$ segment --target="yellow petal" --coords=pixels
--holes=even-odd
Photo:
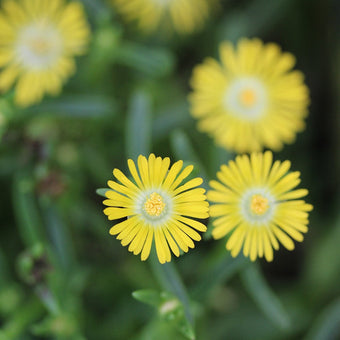
[[[128,166],[131,174],[137,184],[137,185],[139,188],[143,188],[143,186],[137,171],[134,161],[132,159],[128,159]]]
[[[142,251],[141,256],[141,260],[144,261],[149,257],[150,252],[152,244],[153,238],[153,227],[152,229],[149,225],[148,230],[148,234]]]
[[[163,231],[167,241],[170,247],[172,252],[178,257],[180,254],[179,249],[176,243],[173,238],[170,234],[166,227],[162,229],[164,230]]]
[[[178,176],[175,181],[174,181],[170,187],[170,190],[174,190],[183,180],[189,176],[193,169],[194,168],[193,165],[190,165],[185,168],[184,169]]]
[[[128,228],[132,225],[134,226],[135,225],[138,223],[138,220],[136,216],[129,218],[126,220],[116,224],[110,230],[110,234],[113,235],[119,234],[119,233]]]
[[[113,172],[113,174],[116,178],[119,181],[125,186],[131,190],[134,191],[138,191],[138,187],[133,183],[118,169],[114,169]]]
[[[185,217],[180,215],[175,215],[174,218],[194,228],[199,231],[204,232],[207,230],[207,227],[202,223],[198,221],[191,219]]]
[[[294,243],[291,239],[290,237],[289,237],[283,232],[278,228],[275,225],[274,227],[273,225],[272,230],[277,238],[285,248],[289,250],[293,250],[295,247]]]
[[[255,261],[257,257],[258,253],[258,232],[257,228],[254,228],[251,242],[250,247],[250,259],[251,261]]]
[[[119,208],[113,207],[109,207],[104,209],[104,214],[107,215],[109,220],[119,219],[125,217],[130,216],[134,214],[132,210],[127,208]]]
[[[203,183],[203,179],[199,177],[198,177],[189,181],[183,185],[177,188],[174,192],[173,191],[174,195],[176,195],[180,193],[198,186],[202,184]]]
[[[148,164],[146,159],[144,156],[140,155],[138,158],[138,167],[141,178],[142,179],[143,187],[149,187],[150,185],[149,175],[148,168]]]
[[[172,165],[163,183],[162,187],[166,189],[167,189],[171,187],[176,177],[180,171],[183,165],[183,161],[179,160],[181,161],[178,161]]]

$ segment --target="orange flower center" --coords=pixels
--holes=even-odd
[[[144,210],[151,216],[160,216],[160,215],[163,211],[166,205],[163,201],[162,197],[158,194],[154,192],[150,196],[147,200],[144,205]]]
[[[30,47],[32,51],[33,52],[39,55],[43,55],[47,54],[50,50],[51,45],[50,42],[45,39],[37,38],[36,39],[32,39],[29,44]]]
[[[256,101],[256,96],[253,90],[251,89],[245,89],[240,93],[240,97],[239,98],[242,105],[246,107],[249,107],[254,105]]]
[[[257,215],[263,215],[268,209],[269,208],[268,199],[258,194],[252,196],[251,203],[250,207],[252,212]]]

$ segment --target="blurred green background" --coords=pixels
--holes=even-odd
[[[38,105],[25,109],[15,108],[11,93],[0,97],[1,123],[0,163],[1,211],[0,244],[0,339],[181,339],[191,335],[191,316],[195,319],[193,328],[197,339],[340,339],[340,218],[339,203],[340,143],[339,130],[340,52],[339,35],[340,5],[338,0],[319,1],[315,0],[236,0],[222,1],[220,10],[215,13],[202,31],[189,36],[142,36],[134,26],[124,23],[107,2],[100,0],[83,0],[92,30],[92,41],[87,55],[77,60],[77,73],[68,82],[59,98],[46,98]],[[161,267],[150,260],[143,264],[107,232],[112,225],[102,213],[102,199],[96,193],[96,188],[105,187],[114,167],[127,171],[126,158],[153,152],[161,157],[170,156],[172,160],[182,159],[196,165],[199,173],[206,181],[214,176],[220,164],[225,163],[235,155],[216,147],[210,138],[198,132],[188,110],[187,96],[192,68],[207,56],[217,57],[218,43],[224,40],[236,41],[241,37],[258,37],[267,42],[274,42],[297,57],[297,68],[304,72],[311,94],[311,104],[306,131],[298,135],[296,143],[285,147],[275,158],[292,160],[292,168],[302,172],[302,186],[311,190],[307,200],[315,206],[305,241],[292,252],[279,250],[270,264],[260,261],[251,266],[243,258],[231,259],[225,250],[223,241],[212,241],[208,234],[189,253],[175,260],[173,265]],[[180,300],[178,307],[169,312],[141,303],[139,298],[159,307],[159,301],[174,301]],[[132,297],[132,292],[144,289],[154,291],[136,293],[137,300]]]

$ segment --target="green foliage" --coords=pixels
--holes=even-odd
[[[180,339],[288,339],[331,340],[339,337],[340,293],[340,258],[339,173],[340,167],[338,101],[340,86],[338,75],[340,47],[336,39],[336,1],[279,0],[270,2],[263,0],[221,1],[221,7],[202,31],[189,36],[145,36],[121,20],[106,0],[83,0],[92,30],[91,46],[87,54],[77,59],[77,72],[65,85],[60,97],[47,97],[39,104],[23,109],[14,105],[12,90],[0,98],[0,177],[1,193],[0,264],[0,340],[31,339],[167,340]],[[212,222],[207,220],[208,231],[190,252],[167,264],[160,265],[154,253],[145,263],[130,253],[108,232],[112,224],[102,213],[107,180],[112,179],[112,170],[117,167],[127,174],[126,160],[154,152],[156,156],[170,157],[172,162],[182,159],[185,164],[194,164],[193,176],[202,176],[205,189],[220,167],[234,157],[232,153],[216,146],[211,138],[199,132],[190,113],[187,99],[192,68],[206,57],[216,55],[218,43],[226,39],[235,41],[242,36],[251,37],[255,35],[266,41],[274,41],[297,56],[298,68],[302,70],[313,96],[306,131],[299,135],[296,142],[274,156],[278,159],[290,159],[295,169],[301,169],[304,186],[310,189],[310,200],[316,208],[311,215],[310,229],[303,244],[297,244],[295,252],[277,251],[271,264],[259,260],[255,265],[242,256],[233,259],[225,248],[225,240],[215,241],[211,238]]]
[[[242,271],[241,276],[243,282],[246,290],[254,300],[255,302],[267,317],[279,327],[284,330],[289,330],[291,322],[289,317],[275,293],[271,291],[262,275],[257,266],[253,265],[250,265]]]
[[[165,321],[169,323],[174,327],[178,329],[183,335],[189,339],[195,339],[194,331],[192,325],[188,320],[185,315],[185,308],[181,302],[173,295],[167,292],[159,292],[151,290],[140,290],[132,293],[133,297],[138,300],[145,303],[157,308],[158,313],[161,318]]]

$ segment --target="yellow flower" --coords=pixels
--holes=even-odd
[[[63,84],[68,77],[75,72],[75,62],[73,57],[84,53],[88,44],[90,33],[82,5],[76,1],[65,4],[63,0],[17,0],[4,0],[2,4],[2,9],[0,13],[0,67],[4,69],[0,74],[0,91],[6,92],[16,83],[15,99],[17,104],[21,106],[27,106],[39,102],[45,94],[56,95],[60,93]]]
[[[291,53],[282,53],[279,46],[272,43],[264,44],[258,39],[240,39],[235,50],[229,42],[225,42],[220,45],[220,55],[221,63],[211,58],[206,59],[203,64],[199,65],[194,69],[191,83],[193,90],[189,97],[192,115],[199,120],[198,127],[201,131],[206,132],[212,136],[217,144],[228,149],[232,149],[239,153],[260,151],[264,148],[278,150],[282,148],[284,143],[291,143],[295,140],[297,132],[302,131],[305,126],[304,119],[308,113],[307,108],[309,104],[309,91],[304,82],[304,75],[299,71],[292,71],[296,59]]]
[[[179,33],[190,33],[201,27],[209,15],[212,3],[217,1],[215,0],[128,0],[112,0],[118,12],[120,12],[126,19],[137,21],[139,27],[142,31],[149,32],[157,30],[161,25],[165,25],[166,28],[172,28]]]
[[[237,256],[243,247],[243,253],[253,261],[258,257],[265,257],[268,262],[273,260],[273,248],[277,250],[280,243],[289,250],[294,250],[293,239],[299,242],[303,241],[303,233],[308,232],[308,212],[314,207],[300,199],[308,194],[307,189],[294,189],[300,182],[300,172],[288,172],[291,165],[289,161],[276,161],[272,164],[272,153],[268,151],[264,153],[252,153],[250,157],[247,155],[237,156],[235,161],[230,161],[228,165],[222,165],[220,170],[217,174],[218,181],[212,180],[209,185],[214,189],[209,191],[207,196],[209,201],[217,203],[210,207],[210,215],[216,218],[213,223],[214,228],[212,234],[215,239],[219,239],[232,232],[226,244],[226,248],[231,251],[233,257]]]
[[[106,192],[107,199],[103,203],[108,206],[104,211],[109,220],[118,220],[124,218],[125,220],[113,226],[110,230],[110,234],[117,235],[123,246],[129,245],[128,250],[136,255],[140,253],[142,262],[148,258],[153,240],[154,238],[158,258],[160,263],[171,262],[171,256],[170,249],[176,256],[180,255],[180,249],[185,252],[190,248],[194,248],[193,240],[198,241],[202,238],[194,229],[202,232],[206,232],[206,226],[195,219],[204,219],[208,217],[208,204],[204,188],[195,188],[202,184],[203,180],[197,177],[183,184],[183,180],[189,176],[193,169],[192,165],[185,167],[181,172],[183,161],[175,162],[169,170],[170,161],[167,157],[163,159],[152,154],[147,159],[143,156],[138,156],[138,171],[133,160],[128,159],[128,166],[133,179],[129,180],[120,170],[114,169],[113,174],[121,184],[111,180],[107,182],[111,189]]]

